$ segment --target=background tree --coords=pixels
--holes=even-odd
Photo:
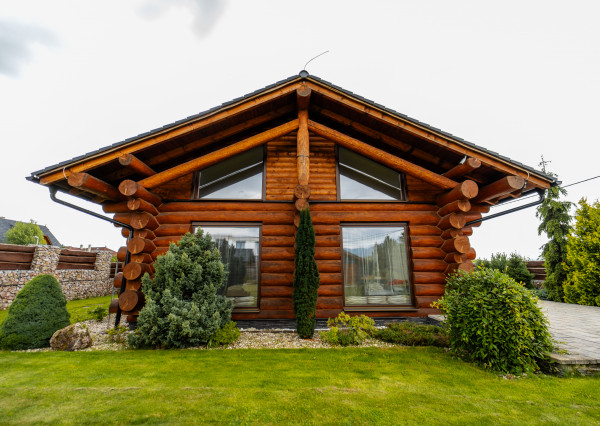
[[[179,348],[200,345],[209,342],[213,335],[230,321],[234,302],[217,293],[224,284],[227,276],[222,262],[220,253],[209,235],[204,235],[201,229],[197,234],[186,233],[177,245],[171,244],[168,252],[157,259],[155,267],[156,271],[153,280],[146,274],[142,280],[143,291],[146,297],[146,303],[140,312],[137,331],[128,336],[128,343],[134,347],[144,347]]]
[[[46,244],[43,233],[37,224],[32,221],[30,223],[16,222],[14,226],[7,231],[5,235],[5,241],[9,244],[25,245],[32,244],[37,244],[41,245]]]
[[[490,260],[484,259],[476,261],[476,265],[480,265],[487,268],[496,269],[508,275],[516,281],[521,283],[529,288],[533,288],[532,281],[535,275],[528,270],[526,264],[526,260],[522,256],[515,252],[508,255],[505,253],[493,253]]]
[[[547,278],[544,283],[544,287],[548,292],[548,297],[550,300],[562,302],[564,298],[563,284],[566,279],[566,272],[564,268],[564,263],[566,259],[567,247],[567,237],[570,231],[570,225],[571,217],[569,213],[572,203],[567,201],[560,201],[560,196],[567,196],[567,191],[559,186],[554,186],[547,190],[545,199],[537,209],[536,216],[542,221],[538,227],[538,234],[546,233],[549,241],[541,247],[544,260]],[[544,172],[552,176],[557,176],[545,170],[545,163],[542,157],[542,163],[540,163]]]
[[[585,305],[600,306],[600,205],[598,201],[590,205],[584,197],[579,203],[579,207],[576,212],[575,221],[572,233],[568,238],[565,270],[569,275],[564,285],[564,298],[566,302]]]
[[[307,339],[312,338],[316,323],[316,311],[317,293],[320,282],[319,274],[316,262],[314,258],[315,252],[315,234],[309,210],[308,208],[300,212],[300,221],[296,236],[294,285],[293,296],[293,304],[296,317],[297,330],[299,337]]]

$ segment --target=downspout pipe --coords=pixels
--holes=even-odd
[[[129,236],[126,241],[129,241],[133,234],[133,227],[130,225],[105,216],[59,199],[56,196],[58,189],[56,186],[51,185],[49,188],[50,196],[51,200],[57,203],[76,210],[100,219],[125,228],[129,230]],[[117,311],[115,321],[115,327],[117,327],[120,322],[121,316],[121,310],[119,306],[117,306]],[[120,294],[125,291],[126,285],[126,280],[124,276],[121,283]],[[124,265],[128,264],[130,260],[130,253],[127,249]]]
[[[478,219],[470,221],[465,224],[465,227],[471,226],[471,225],[502,216],[522,210],[527,208],[536,206],[541,204],[545,199],[545,190],[539,188],[534,190],[538,194],[539,200],[520,206],[501,212],[497,213]]]

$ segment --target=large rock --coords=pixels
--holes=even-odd
[[[71,351],[84,349],[92,345],[92,339],[88,330],[80,324],[73,324],[55,332],[50,340],[50,344],[53,349],[59,351]]]

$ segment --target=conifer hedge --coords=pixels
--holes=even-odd
[[[312,338],[314,333],[316,322],[316,311],[317,293],[320,281],[319,274],[315,258],[315,234],[311,218],[309,209],[307,208],[300,212],[300,221],[296,236],[295,245],[295,266],[293,300],[293,306],[295,311],[297,332],[300,337],[306,339]]]

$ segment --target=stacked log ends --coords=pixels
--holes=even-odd
[[[309,206],[308,200],[311,194],[311,190],[309,185],[300,184],[295,187],[294,191],[294,195],[296,199],[295,202],[295,206],[298,211],[301,211],[305,209]]]
[[[119,296],[118,303],[122,311],[126,312],[130,312],[141,309],[145,301],[143,293],[139,291],[131,290],[127,290]]]

